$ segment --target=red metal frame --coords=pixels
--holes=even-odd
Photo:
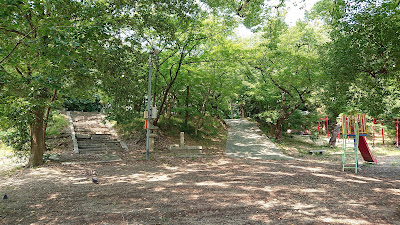
[[[321,123],[321,121],[326,121],[327,136],[329,139],[329,129],[328,125],[330,124],[328,124],[329,118],[327,117],[323,118],[319,118],[318,125],[318,129],[317,136],[319,136],[319,132]]]
[[[396,123],[396,147],[399,148],[399,123],[400,123],[399,119],[396,119],[396,120],[392,122]]]
[[[373,148],[375,144],[375,124],[377,123],[381,123],[382,128],[381,126],[382,143],[383,145],[385,144],[384,139],[384,132],[383,125],[383,121],[378,121],[375,119],[374,118],[373,125],[374,123],[373,130],[373,146],[372,144]]]

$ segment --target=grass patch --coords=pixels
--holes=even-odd
[[[12,148],[6,145],[0,141],[0,166],[1,164],[0,171],[0,176],[9,175],[23,168],[23,165],[20,163],[24,163],[24,159],[26,159],[25,157],[21,156],[21,158],[18,158],[15,154]]]
[[[284,134],[280,143],[275,143],[281,150],[285,154],[292,156],[301,158],[306,157],[310,157],[322,159],[326,159],[332,157],[332,155],[336,155],[342,151],[342,147],[341,143],[337,143],[334,148],[330,148],[327,140],[323,138],[316,137],[315,135],[308,135],[308,136],[289,134]],[[326,152],[323,154],[317,154],[311,155],[310,152],[312,150],[323,150]]]
[[[119,123],[114,121],[110,121],[111,125],[117,129],[118,133],[128,139],[134,138],[138,136],[142,136],[146,134],[146,130],[144,129],[144,125],[145,119],[143,118],[132,118],[131,120],[122,122]]]
[[[3,143],[0,140],[0,158],[5,158],[11,155],[12,155],[12,148],[8,146],[7,146]]]
[[[399,149],[394,146],[388,145],[375,145],[375,147],[370,147],[371,150],[374,155],[383,156],[400,156],[400,149]]]
[[[67,115],[62,114],[58,111],[54,111],[56,112],[52,113],[48,123],[48,126],[46,130],[46,134],[48,137],[60,135],[59,134],[62,132],[63,128],[67,127],[69,124],[68,120],[66,116]]]

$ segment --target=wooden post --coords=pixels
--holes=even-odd
[[[184,148],[184,132],[180,132],[180,142],[179,146],[180,148]]]
[[[149,139],[149,151],[154,151],[155,141],[155,135],[151,133]]]

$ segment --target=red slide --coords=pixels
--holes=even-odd
[[[369,147],[366,141],[365,136],[359,136],[359,147],[358,145],[359,150],[361,153],[364,160],[368,162],[373,162],[377,163],[377,161],[373,156],[370,151]]]

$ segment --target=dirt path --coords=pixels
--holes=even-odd
[[[246,158],[255,159],[292,159],[294,158],[284,155],[274,143],[265,135],[262,132],[256,125],[256,124],[245,119],[228,119],[225,120],[229,127],[229,131],[227,143],[226,148],[226,152],[227,156],[232,157]]]
[[[217,156],[205,158],[175,158],[167,155],[146,161],[141,160],[144,150],[124,152],[117,151],[122,161],[98,164],[63,164],[49,162],[39,168],[26,169],[10,175],[0,177],[0,194],[7,193],[9,198],[7,202],[0,202],[0,224],[168,224],[330,224],[396,224],[400,225],[400,166],[381,165],[364,165],[357,175],[352,171],[342,172],[340,162],[327,162],[317,158],[304,160],[285,160],[255,159]],[[248,144],[255,150],[254,157],[258,157],[259,146],[270,146],[253,141]],[[100,184],[94,184],[91,180],[94,171]],[[246,131],[254,128],[249,125],[241,135],[254,136]]]
[[[356,175],[352,172],[346,173],[340,171],[340,166],[323,162],[288,160],[256,160],[223,158],[187,160],[170,158],[170,160],[154,161],[128,161],[105,164],[60,166],[56,165],[26,170],[19,174],[2,178],[0,189],[8,194],[9,201],[0,203],[0,224],[225,224],[394,224],[400,224],[400,205],[399,200],[400,192],[399,169],[381,173],[374,169],[367,168]],[[99,184],[93,184],[87,174],[88,169],[97,171]]]

